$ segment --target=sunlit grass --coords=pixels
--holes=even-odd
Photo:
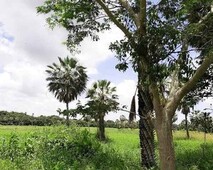
[[[198,132],[190,131],[190,138],[188,141],[186,138],[186,131],[175,131],[173,134],[174,139],[175,153],[176,151],[177,169],[182,170],[195,168],[200,169],[213,169],[213,134],[206,134],[206,144],[204,145],[204,132]],[[130,163],[134,164],[139,168],[140,160],[140,151],[139,140],[138,129],[126,129],[106,128],[107,142],[103,143],[102,144],[106,151],[110,148],[114,150],[118,154],[125,158],[128,157],[128,166]],[[49,138],[51,135],[51,129],[55,129],[57,131],[63,130],[63,126],[44,127],[34,126],[0,126],[0,142],[5,138],[9,137],[12,134],[17,134],[23,141],[29,136],[35,132],[40,132],[46,134]],[[88,129],[91,133],[95,134],[98,128],[78,127],[81,129]]]
[[[191,131],[189,132],[190,134],[190,140],[197,140],[203,142],[204,140],[204,132]],[[186,140],[186,132],[184,131],[176,131],[173,133],[174,139],[175,140]],[[211,134],[207,133],[206,136],[207,143],[208,142],[213,142],[213,134]]]

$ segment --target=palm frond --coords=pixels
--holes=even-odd
[[[63,59],[59,57],[58,56],[59,61],[59,65],[55,63],[52,63],[54,64],[46,66],[50,69],[45,70],[48,75],[49,76],[45,79],[50,83],[48,83],[48,87],[49,91],[53,93],[56,98],[61,102],[63,102],[68,103],[76,99],[78,95],[79,95],[84,91],[86,87],[86,83],[88,79],[87,75],[85,71],[85,67],[77,65],[77,60],[67,57]]]

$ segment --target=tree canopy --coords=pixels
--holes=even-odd
[[[69,109],[69,103],[74,100],[78,98],[76,97],[81,94],[85,89],[86,87],[86,83],[88,78],[84,67],[78,64],[78,62],[76,59],[67,57],[63,59],[59,57],[59,64],[54,63],[51,65],[47,65],[48,69],[45,71],[49,74],[47,78],[49,91],[52,92],[59,101],[62,102],[66,103],[66,110],[62,112],[59,109],[59,113],[64,113],[64,114],[67,118],[67,125],[69,125],[69,115],[73,111]]]
[[[106,80],[97,80],[99,81],[93,83],[92,87],[87,91],[87,98],[89,98],[89,100],[85,105],[81,105],[79,102],[77,110],[84,115],[89,115],[95,119],[98,123],[98,127],[97,136],[100,140],[104,140],[106,139],[105,135],[105,131],[104,118],[107,113],[112,111],[116,112],[119,108],[118,107],[119,104],[117,100],[118,100],[118,95],[116,95],[116,87],[112,87],[111,82]]]

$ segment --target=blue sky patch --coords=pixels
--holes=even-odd
[[[101,73],[101,79],[106,79],[114,83],[119,83],[124,80],[127,79],[136,80],[137,76],[135,72],[132,70],[131,66],[128,67],[130,68],[125,71],[127,72],[118,71],[115,67],[117,63],[118,65],[118,60],[114,57],[108,59],[99,65],[97,69],[98,69],[99,75],[95,75],[91,77],[95,79],[100,79],[100,75]]]

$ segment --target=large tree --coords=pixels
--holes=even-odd
[[[70,114],[69,107],[69,103],[74,100],[84,91],[86,87],[86,83],[88,78],[85,69],[85,67],[81,66],[76,59],[67,57],[63,59],[59,57],[59,64],[54,63],[51,65],[47,65],[48,69],[46,71],[48,75],[47,79],[49,91],[53,93],[57,99],[61,102],[64,102],[66,105],[66,109],[63,113],[67,114],[66,115],[66,122],[68,127],[69,125],[69,118]]]
[[[51,0],[46,0],[43,6],[38,8],[38,12],[52,14],[48,19],[50,26],[60,25],[64,26],[69,32],[67,44],[71,51],[82,42],[85,37],[90,36],[94,40],[99,40],[97,33],[110,27],[109,23],[110,21],[118,27],[123,32],[125,36],[123,40],[113,43],[110,48],[116,51],[120,63],[117,68],[126,70],[129,61],[138,75],[139,101],[141,120],[145,122],[154,122],[159,145],[160,167],[162,170],[166,169],[171,170],[175,169],[175,156],[173,144],[172,129],[172,119],[179,104],[183,97],[194,88],[199,80],[206,72],[213,62],[213,55],[212,44],[213,12],[211,8],[212,0],[184,0],[161,0],[158,4],[143,0],[92,0],[88,1],[84,0],[70,0],[66,1],[62,0],[55,1]],[[193,50],[197,51],[197,58],[191,51]],[[149,114],[152,110],[155,112],[153,117]]]

